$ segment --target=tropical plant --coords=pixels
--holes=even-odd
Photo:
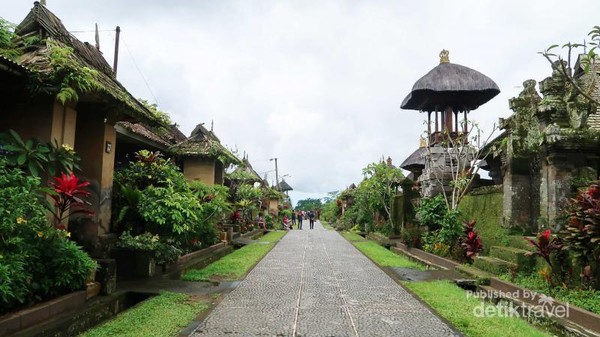
[[[600,45],[600,26],[594,26],[588,34],[589,39],[581,43],[572,43],[570,42],[563,44],[561,48],[567,51],[566,61],[556,50],[560,45],[555,44],[540,53],[550,64],[554,71],[558,72],[566,83],[578,93],[586,98],[590,102],[600,106],[600,100],[593,96],[599,82],[596,73],[591,69],[595,69],[595,65],[597,61],[597,49]],[[577,63],[582,69],[585,74],[592,74],[588,81],[582,82],[577,80],[576,76],[577,70],[572,68],[576,63],[572,60],[573,54],[580,57]]]
[[[50,194],[50,196],[55,202],[53,211],[51,210],[54,218],[53,223],[56,228],[67,228],[63,221],[70,216],[77,214],[84,214],[89,216],[94,214],[87,207],[90,203],[83,199],[90,195],[91,193],[84,189],[86,187],[91,183],[87,182],[79,182],[79,178],[72,174],[67,175],[63,173],[60,177],[55,177],[53,183],[51,183],[54,193]]]
[[[49,60],[52,67],[53,67],[52,78],[59,88],[55,98],[63,104],[67,102],[78,102],[80,94],[89,92],[103,88],[98,80],[98,71],[92,68],[83,65],[75,59],[73,48],[61,45],[58,41],[47,39],[47,43],[49,51]]]
[[[600,287],[600,247],[599,243],[600,241],[600,188],[596,185],[592,185],[584,191],[581,191],[576,198],[571,199],[567,207],[567,224],[561,235],[565,245],[574,258],[577,264],[582,270],[582,277],[593,283],[595,287]]]
[[[167,264],[176,261],[181,254],[182,256],[182,250],[174,245],[162,241],[159,235],[153,234],[147,232],[134,236],[129,232],[125,231],[119,238],[116,247],[151,252],[157,264]]]
[[[21,167],[28,171],[32,176],[39,176],[40,172],[43,172],[45,167],[48,162],[48,153],[50,152],[49,148],[36,139],[29,139],[25,141],[13,130],[9,130],[8,134],[1,135],[2,146],[3,150],[9,151],[7,156],[10,166]]]
[[[0,157],[0,229],[0,314],[33,303],[75,290],[82,289],[91,270],[97,267],[95,262],[73,242],[68,239],[69,233],[64,230],[59,230],[49,225],[44,206],[38,201],[40,186],[39,178],[26,175],[22,170],[9,166],[6,160]]]
[[[461,241],[461,246],[464,250],[465,256],[468,262],[472,262],[474,257],[476,257],[483,249],[483,245],[481,240],[477,232],[474,228],[476,224],[476,220],[471,220],[465,224],[464,235]]]
[[[551,231],[548,229],[543,232],[539,233],[536,240],[533,240],[529,238],[523,238],[527,241],[534,247],[535,247],[535,251],[526,253],[528,256],[535,255],[542,257],[551,269],[554,266],[551,260],[551,256],[553,253],[562,249],[562,244],[560,243],[560,239],[556,237],[554,238],[551,237]]]
[[[59,146],[56,140],[46,143],[34,138],[23,140],[18,133],[10,129],[7,133],[0,134],[0,147],[5,153],[10,165],[21,168],[34,176],[39,176],[41,172],[48,172],[50,176],[54,176],[59,173],[72,173],[74,169],[80,169],[77,163],[80,159],[71,146],[65,145]]]

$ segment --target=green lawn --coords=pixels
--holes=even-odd
[[[425,266],[419,263],[412,261],[405,256],[396,254],[375,242],[373,241],[367,241],[363,242],[353,242],[353,245],[379,265],[385,267],[395,267],[410,268],[420,270],[426,270]]]
[[[202,269],[191,269],[185,272],[182,276],[182,280],[187,281],[204,281],[215,280],[219,281],[230,280],[237,280],[244,276],[254,265],[263,258],[282,236],[283,237],[288,231],[272,231],[258,240],[259,242],[245,246],[233,252],[214,262]]]
[[[431,282],[404,282],[403,285],[410,289],[437,311],[437,313],[449,321],[459,330],[467,336],[474,337],[479,336],[494,337],[496,336],[501,337],[505,336],[518,337],[552,336],[552,335],[537,329],[526,322],[526,321],[516,317],[501,317],[490,315],[483,317],[479,317],[475,314],[476,308],[481,308],[495,305],[486,302],[482,302],[476,298],[467,296],[465,291],[449,281],[433,281]]]
[[[175,293],[166,292],[150,299],[131,309],[120,314],[113,319],[80,335],[83,337],[110,337],[108,336],[135,337],[141,336],[150,337],[168,337],[176,335],[181,329],[185,327],[200,313],[208,308],[208,303],[194,299],[188,295]]]
[[[346,238],[347,240],[352,241],[362,241],[366,240],[365,238],[355,233],[351,232],[341,232],[342,236]]]
[[[272,231],[267,234],[261,237],[258,241],[261,242],[276,242],[280,240],[287,232],[288,231]]]

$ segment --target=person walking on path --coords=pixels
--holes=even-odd
[[[301,210],[300,209],[297,214],[298,224],[298,229],[302,230],[303,214]]]
[[[314,211],[310,211],[308,215],[309,217],[309,223],[311,231],[313,228],[314,230],[315,215]]]
[[[291,222],[292,228],[295,224],[296,226],[296,213],[292,208],[291,217]]]

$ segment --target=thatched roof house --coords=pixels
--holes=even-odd
[[[224,168],[231,164],[239,164],[240,160],[221,144],[219,140],[212,130],[207,130],[202,124],[198,124],[191,134],[190,137],[169,148],[169,151],[182,159],[184,175],[191,180],[199,180],[209,184],[222,184],[224,181]]]

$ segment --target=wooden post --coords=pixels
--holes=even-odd
[[[118,63],[119,45],[120,31],[120,27],[118,26],[117,25],[116,30],[115,45],[114,58],[113,71],[116,79]]]

